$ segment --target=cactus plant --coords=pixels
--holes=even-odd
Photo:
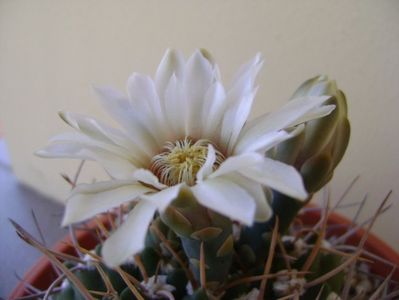
[[[254,80],[262,64],[259,54],[242,69],[226,93],[220,81],[218,68],[209,52],[200,49],[185,63],[179,52],[170,50],[164,57],[153,82],[149,77],[135,74],[128,81],[129,98],[108,88],[97,88],[104,105],[125,130],[115,130],[94,119],[70,113],[60,113],[61,118],[78,132],[74,135],[68,134],[56,137],[48,147],[38,152],[40,156],[91,159],[100,162],[113,178],[108,182],[76,185],[68,199],[63,225],[83,221],[100,213],[109,213],[110,224],[99,226],[101,242],[93,253],[77,247],[78,252],[84,251],[86,259],[66,260],[64,268],[66,276],[60,287],[46,291],[56,300],[89,298],[94,299],[274,299],[281,297],[325,299],[342,291],[344,284],[343,265],[355,262],[360,258],[358,253],[345,262],[345,254],[326,245],[326,211],[321,226],[308,234],[292,225],[300,210],[330,180],[348,145],[350,132],[345,94],[326,76],[313,77],[301,85],[286,106],[280,111],[246,122],[255,93]],[[173,112],[179,107],[184,111],[181,115]],[[20,227],[19,234],[30,240]]]

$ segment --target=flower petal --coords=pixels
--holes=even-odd
[[[115,267],[121,264],[131,256],[140,252],[145,247],[145,238],[149,226],[157,208],[148,202],[140,201],[128,215],[125,221],[104,243],[102,249],[102,255],[106,264],[111,267]]]
[[[302,178],[298,171],[293,167],[272,159],[265,157],[263,162],[259,164],[250,166],[239,170],[240,173],[250,179],[276,190],[291,197],[301,200],[304,200],[309,196],[305,189]]]
[[[205,178],[210,174],[211,174],[213,170],[213,166],[216,160],[216,156],[214,148],[211,144],[208,144],[208,148],[206,161],[205,162],[201,168],[199,170],[196,175],[196,177],[198,181],[202,181]]]
[[[148,185],[152,186],[157,189],[165,189],[167,186],[159,182],[159,180],[151,171],[144,169],[139,169],[133,172],[133,178]]]
[[[218,178],[208,179],[195,185],[191,189],[198,202],[204,206],[213,210],[234,220],[237,220],[247,225],[252,225],[254,219],[256,207],[255,201],[249,193],[237,184],[228,179],[219,176]]]
[[[133,107],[137,109],[140,113],[139,116],[142,124],[146,124],[146,126],[151,133],[161,145],[164,143],[166,134],[169,130],[165,128],[166,122],[163,106],[161,104],[154,82],[149,76],[133,73],[128,80],[127,86],[129,98]]]
[[[66,141],[62,142],[54,142],[46,147],[36,152],[37,156],[49,158],[67,158],[88,160],[92,160],[96,161],[109,173],[111,177],[119,179],[125,179],[130,177],[140,164],[139,160],[129,159],[120,155],[119,154],[90,143],[75,141]]]
[[[293,137],[299,134],[304,128],[303,123],[289,132],[282,130],[273,132],[269,132],[261,136],[257,139],[246,144],[241,144],[236,147],[233,152],[235,154],[239,154],[247,152],[254,152],[265,153],[269,149],[284,141]]]
[[[226,104],[226,96],[224,88],[222,84],[217,81],[209,88],[205,96],[202,111],[202,138],[214,138],[215,134],[215,129],[220,127],[225,110]]]
[[[172,49],[168,49],[164,55],[158,68],[156,72],[155,78],[155,82],[158,93],[162,99],[164,94],[164,93],[172,75],[175,74],[178,78],[182,78],[184,70],[184,60],[183,56],[180,51]]]
[[[134,73],[128,78],[127,87],[128,95],[131,102],[137,107],[144,112],[145,111],[150,118],[152,113],[154,113],[156,117],[161,116],[162,111],[161,111],[159,103],[159,99],[153,80],[148,76],[136,73]]]
[[[174,186],[173,186],[151,194],[142,195],[141,198],[143,201],[147,201],[152,203],[155,207],[157,207],[160,212],[164,211],[171,202],[178,196],[180,189],[183,185],[184,184],[179,184]]]
[[[240,99],[229,108],[225,114],[222,125],[222,142],[227,148],[227,153],[232,153],[232,150],[234,147],[241,131],[250,113],[253,102],[256,92],[255,90]]]
[[[201,132],[201,115],[202,107],[206,93],[216,79],[215,78],[215,74],[211,64],[203,55],[199,49],[189,58],[185,67],[185,71],[183,79],[184,95],[187,103],[188,115],[186,119],[187,123],[185,127],[186,129],[185,136],[198,136]]]
[[[245,125],[238,139],[236,147],[245,147],[258,139],[262,136],[270,132],[281,130],[298,124],[297,120],[304,120],[303,116],[317,107],[331,97],[327,96],[323,96],[321,97],[303,97],[294,99],[290,101],[281,109],[273,113],[264,115],[250,122]]]
[[[183,93],[183,89],[182,84],[174,74],[173,74],[170,79],[165,91],[164,102],[165,100],[165,112],[167,120],[174,132],[176,136],[185,136],[185,132],[187,131],[186,125],[188,116],[187,103],[184,98]]]
[[[241,67],[236,74],[228,93],[229,99],[235,100],[241,98],[246,95],[252,92],[255,80],[258,73],[263,65],[263,61],[260,53],[256,53],[255,57]]]
[[[113,128],[93,118],[79,114],[68,112],[60,112],[59,115],[66,123],[87,137],[86,141],[90,141],[106,149],[119,154],[125,157],[143,157],[143,153],[137,150],[138,147],[127,137],[125,133],[118,129]],[[61,139],[56,137],[51,140],[59,140]],[[76,140],[77,135],[75,135]]]
[[[244,169],[252,165],[256,165],[263,162],[265,160],[264,159],[263,155],[256,153],[252,152],[254,153],[244,153],[240,155],[234,156],[232,156],[226,159],[219,167],[216,171],[209,175],[210,178],[215,178],[219,176]]]
[[[227,95],[228,109],[224,116],[221,131],[221,141],[228,153],[230,153],[235,144],[238,137],[249,115],[256,92],[254,85],[255,79],[263,63],[259,53],[251,61],[242,67],[236,76],[232,86]]]
[[[137,197],[149,192],[153,191],[153,189],[144,186],[135,182],[125,180],[121,181],[116,180],[89,184],[83,184],[76,187],[72,192],[70,197],[67,201],[64,217],[62,223],[63,226],[76,222],[82,221],[127,202],[135,200]]]
[[[317,107],[313,109],[304,115],[293,124],[291,125],[293,126],[315,119],[317,119],[328,115],[335,109],[335,105],[322,105],[324,106]]]
[[[107,112],[120,124],[124,127],[129,137],[138,148],[148,157],[152,157],[158,149],[158,145],[154,136],[152,136],[151,131],[146,127],[149,123],[141,123],[140,111],[135,111],[128,99],[121,93],[109,87],[94,87],[99,97],[101,103]]]
[[[267,198],[262,186],[262,185],[241,175],[237,174],[231,174],[228,178],[241,187],[247,191],[252,197],[255,200],[256,204],[255,221],[260,222],[266,222],[270,218],[272,214],[272,210],[267,200]]]
[[[113,139],[120,140],[123,142],[123,136],[121,132],[116,129],[110,127],[93,118],[79,114],[75,113],[62,111],[59,114],[63,121],[75,129],[81,132],[87,136],[95,140],[101,141],[105,143],[112,144],[116,144]]]

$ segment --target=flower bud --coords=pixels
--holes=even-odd
[[[293,94],[292,99],[299,97],[314,96],[321,96],[326,95],[332,97],[326,101],[325,105],[334,105],[335,109],[328,115],[324,117],[306,122],[304,129],[299,135],[285,142],[278,145],[275,151],[276,160],[277,159],[294,166],[299,170],[304,178],[305,186],[309,193],[313,193],[317,191],[327,183],[331,178],[334,170],[343,156],[348,145],[350,134],[350,126],[347,116],[347,107],[346,98],[343,92],[339,90],[334,80],[330,80],[327,76],[317,76],[304,82]]]

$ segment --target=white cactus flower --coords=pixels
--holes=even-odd
[[[60,114],[63,120],[75,130],[54,137],[46,148],[38,151],[38,155],[45,157],[93,160],[101,164],[111,177],[110,181],[78,185],[72,192],[67,202],[63,225],[82,221],[125,203],[137,202],[125,221],[104,244],[102,254],[106,263],[111,266],[119,265],[130,256],[142,250],[147,229],[157,211],[162,213],[177,196],[181,189],[189,189],[200,204],[241,223],[250,225],[255,221],[266,221],[272,213],[262,188],[267,187],[298,199],[305,199],[307,195],[300,175],[294,168],[265,156],[267,150],[296,134],[299,130],[289,131],[284,130],[304,122],[327,114],[335,107],[322,105],[328,97],[302,97],[290,101],[278,111],[264,115],[252,121],[247,121],[256,92],[254,84],[256,76],[263,63],[259,54],[240,69],[229,88],[225,89],[220,80],[218,68],[206,52],[198,49],[186,62],[179,51],[168,50],[160,63],[154,79],[148,76],[134,73],[127,81],[127,96],[108,87],[96,88],[102,104],[114,119],[121,125],[120,129],[112,128],[93,118],[73,113],[64,112]]]

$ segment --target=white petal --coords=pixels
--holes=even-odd
[[[104,143],[100,144],[99,141],[94,140],[91,138],[79,132],[65,132],[56,135],[50,138],[49,141],[50,145],[52,143],[73,142],[82,143],[86,143],[89,145],[93,145],[97,146],[100,145],[104,145],[107,147],[112,145]],[[112,151],[110,147],[106,149]]]
[[[240,143],[234,150],[234,154],[239,154],[247,152],[254,152],[256,151],[260,153],[265,153],[269,149],[284,141],[293,137],[300,133],[304,129],[303,123],[302,125],[298,125],[295,129],[290,132],[284,131],[286,130],[282,130],[275,132],[269,132],[255,139],[248,139],[246,143]]]
[[[117,157],[111,157],[105,153],[97,150],[95,151],[90,151],[86,150],[88,151],[88,156],[93,158],[96,161],[100,163],[100,164],[112,178],[119,179],[124,179],[131,178],[133,172],[138,168],[132,163],[134,162],[124,160]]]
[[[125,179],[130,177],[140,164],[137,162],[123,157],[115,153],[96,146],[75,142],[69,143],[54,143],[36,152],[36,155],[48,158],[68,158],[88,160],[92,160],[96,161],[109,173],[111,177],[119,179]]]
[[[166,121],[162,106],[153,81],[149,76],[134,73],[129,77],[127,86],[129,98],[132,103],[132,106],[141,112],[141,123],[145,123],[152,135],[159,141],[163,142],[165,134],[169,129],[165,127]]]
[[[143,199],[143,201],[148,201],[158,208],[158,210],[162,212],[162,211],[166,209],[169,204],[178,196],[180,189],[183,185],[184,184],[180,184],[173,186],[154,193],[141,196],[141,199]]]
[[[203,138],[215,138],[215,130],[221,126],[222,118],[225,111],[226,103],[226,96],[225,91],[222,84],[217,81],[211,87],[206,93],[205,98],[203,105],[202,112],[202,134]]]
[[[186,125],[187,131],[185,132],[186,136],[199,136],[201,133],[201,115],[202,107],[206,93],[216,79],[211,63],[205,58],[198,49],[189,59],[185,67],[185,71],[183,81],[185,101],[187,102],[188,114],[187,118],[188,122]]]
[[[237,171],[239,171],[248,167],[249,166],[256,165],[262,163],[263,163],[264,159],[263,155],[256,153],[245,153],[243,154],[229,157],[223,162],[215,172],[209,175],[210,178],[214,178],[222,175]]]
[[[69,141],[86,142],[99,146],[107,150],[117,153],[121,156],[131,158],[131,157],[140,158],[145,157],[142,152],[138,151],[137,147],[128,137],[125,133],[118,129],[113,128],[93,118],[79,114],[68,112],[60,112],[60,117],[68,124],[88,138],[84,141],[83,140],[82,136],[75,135],[74,138],[71,134]],[[56,140],[61,141],[60,135],[52,138],[52,141]],[[67,137],[64,133],[63,137]],[[64,140],[68,142],[68,138]]]
[[[66,204],[65,214],[62,222],[63,226],[76,222],[82,221],[120,205],[126,202],[133,201],[139,196],[154,190],[137,183],[126,181],[109,181],[90,184],[83,184],[78,186],[72,193]]]
[[[95,87],[95,89],[103,106],[114,119],[124,127],[129,137],[137,147],[141,149],[142,153],[146,154],[149,159],[158,151],[158,142],[147,127],[148,123],[141,123],[142,115],[141,111],[135,111],[131,104],[123,94],[111,88],[105,87]]]
[[[256,92],[254,85],[255,79],[263,63],[259,54],[248,63],[242,67],[236,76],[232,86],[227,95],[228,109],[224,116],[221,131],[221,141],[228,153],[231,153],[232,149],[235,145],[238,137],[249,115]]]
[[[240,169],[239,172],[245,176],[253,180],[287,195],[296,199],[305,200],[308,195],[304,187],[303,181],[301,176],[295,168],[278,161],[265,157],[263,163],[250,166],[244,169]]]
[[[250,93],[253,89],[255,79],[263,64],[263,61],[259,52],[254,58],[240,68],[236,74],[228,94],[229,97],[233,102],[237,99],[242,97]]]
[[[79,194],[95,194],[108,191],[111,190],[121,187],[126,186],[135,185],[139,184],[136,181],[132,180],[128,179],[130,180],[111,180],[93,183],[91,184],[83,183],[76,186],[70,193],[70,197]]]
[[[126,96],[120,92],[110,87],[92,86],[101,104],[110,116],[124,127],[128,129],[131,127],[131,123],[130,119],[131,117],[130,112],[132,109],[131,105]]]
[[[272,214],[272,210],[267,200],[266,195],[261,184],[258,183],[243,176],[234,174],[229,176],[230,181],[231,180],[244,189],[252,196],[256,203],[255,221],[260,222],[266,222],[270,218]]]
[[[222,177],[212,179],[208,179],[190,188],[191,189],[198,202],[204,206],[209,208],[217,212],[234,220],[237,220],[247,225],[252,225],[254,219],[256,207],[255,201],[248,192],[238,185],[229,180]]]
[[[137,73],[133,73],[128,79],[127,86],[128,93],[130,101],[147,113],[150,114],[155,112],[158,117],[161,113],[159,102],[159,98],[153,81],[149,76],[143,75]]]
[[[231,153],[236,143],[238,137],[250,113],[252,105],[256,92],[257,91],[253,91],[245,96],[244,96],[231,106],[227,111],[224,117],[222,127],[222,143],[227,146],[227,153]]]
[[[293,124],[290,126],[292,126],[306,122],[310,120],[317,119],[328,115],[335,109],[335,105],[322,105],[324,106],[317,107],[313,109],[304,115]]]
[[[115,144],[112,138],[114,135],[116,139],[122,135],[118,130],[112,128],[90,117],[75,113],[63,111],[59,113],[60,117],[69,125],[75,129],[92,138],[96,140],[102,141],[102,142],[111,144]]]
[[[71,158],[75,159],[94,160],[94,158],[89,155],[88,156],[89,152],[85,152],[85,147],[75,142],[76,143],[52,143],[44,148],[41,149],[35,152],[37,156],[45,158]]]
[[[241,147],[241,144],[247,144],[249,140],[255,140],[269,132],[277,131],[298,124],[297,121],[303,119],[303,116],[330,98],[329,96],[323,96],[321,97],[307,97],[297,98],[290,101],[278,111],[260,117],[246,124],[243,129],[237,143],[236,147]]]
[[[116,173],[122,173],[131,175],[132,171],[142,166],[145,160],[138,152],[133,150],[134,145],[130,150],[113,143],[104,142],[100,140],[96,140],[78,132],[67,132],[55,136],[50,139],[50,145],[36,153],[38,156],[53,158],[74,158],[98,161],[113,177],[120,178]]]
[[[149,226],[157,209],[151,203],[147,203],[141,200],[128,215],[125,221],[105,242],[102,248],[102,255],[106,264],[111,267],[115,267],[121,264],[131,256],[138,253],[145,248],[145,238]]]
[[[165,91],[165,111],[167,118],[168,122],[173,130],[176,136],[185,136],[188,114],[187,107],[187,103],[183,96],[183,90],[182,85],[175,75],[172,75]]]
[[[205,178],[210,174],[211,174],[213,170],[213,166],[216,160],[216,156],[214,148],[210,143],[208,146],[207,157],[205,162],[202,167],[201,167],[197,173],[196,177],[198,181],[202,181]]]
[[[174,50],[169,48],[164,55],[158,68],[156,72],[155,78],[155,82],[158,93],[162,99],[163,98],[164,92],[169,82],[172,75],[175,74],[178,78],[182,78],[183,74],[184,64],[184,59],[180,51]]]
[[[139,181],[154,187],[154,188],[159,189],[163,189],[167,187],[167,186],[159,182],[159,180],[151,171],[144,169],[137,169],[133,174],[133,178]]]

